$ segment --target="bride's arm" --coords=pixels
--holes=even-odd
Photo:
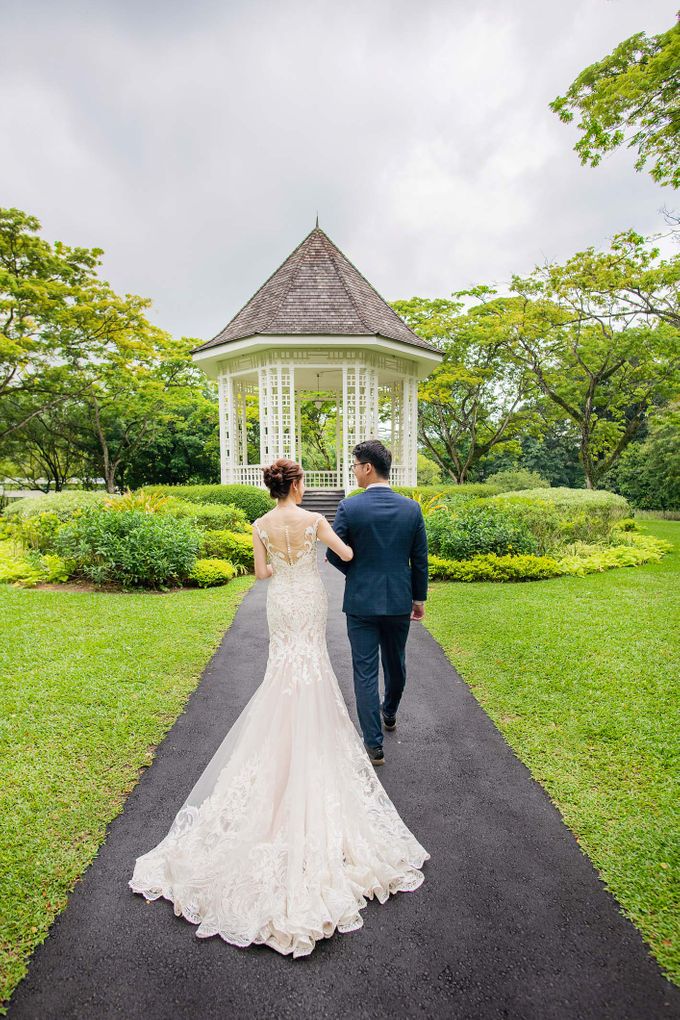
[[[265,546],[259,536],[255,527],[253,527],[253,545],[255,574],[258,579],[266,579],[272,576],[273,570],[272,565],[267,563]]]
[[[327,520],[324,517],[319,523],[317,530],[317,537],[334,552],[345,562],[352,560],[354,553],[353,549],[342,540],[331,527]]]

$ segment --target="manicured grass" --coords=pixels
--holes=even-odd
[[[0,999],[5,1000],[25,973],[30,952],[45,938],[52,920],[64,907],[75,882],[97,854],[109,822],[119,813],[142,768],[151,764],[155,748],[176,719],[235,614],[238,604],[254,578],[242,577],[221,588],[133,594],[80,593],[55,590],[26,590],[0,584],[0,616],[3,620],[0,659]]]
[[[674,542],[674,551],[655,564],[607,571],[601,574],[520,584],[436,583],[430,587],[426,624],[504,737],[546,790],[626,915],[637,925],[669,978],[680,983],[680,836],[678,680],[680,669],[678,642],[680,559],[680,522],[644,521],[643,531]]]

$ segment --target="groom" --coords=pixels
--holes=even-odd
[[[340,502],[333,526],[339,537],[354,549],[354,558],[346,563],[329,549],[327,560],[347,576],[343,604],[352,654],[357,711],[365,745],[371,760],[376,766],[384,763],[382,720],[387,731],[396,730],[396,715],[406,680],[405,648],[411,620],[422,620],[424,616],[428,574],[427,541],[422,511],[418,503],[394,492],[388,483],[392,455],[380,441],[372,439],[358,444],[353,451],[353,468],[357,484],[366,492]],[[382,660],[385,688],[382,707],[379,696],[379,653]]]

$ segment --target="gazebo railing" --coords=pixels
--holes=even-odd
[[[237,465],[228,469],[226,480],[227,484],[244,484],[253,485],[264,488],[261,465]],[[332,471],[305,470],[305,483],[308,488],[329,489],[344,489],[342,472]],[[393,465],[391,470],[390,479],[391,484],[395,486],[405,486],[411,484],[406,477],[406,468],[400,465]],[[353,475],[350,479],[350,488],[353,480]]]

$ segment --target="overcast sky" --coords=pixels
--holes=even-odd
[[[577,134],[547,108],[583,68],[640,29],[654,34],[672,27],[677,4],[655,0],[513,0],[312,0],[230,2],[117,0],[91,2],[0,0],[3,43],[0,67],[0,205],[19,207],[39,217],[46,238],[105,249],[103,274],[116,289],[150,297],[154,321],[175,333],[207,340],[217,333],[312,228],[317,210],[324,230],[387,299],[444,295],[480,282],[502,282],[548,258],[561,259],[590,244],[603,245],[614,232],[631,226],[644,233],[663,228],[662,205],[673,205],[673,194],[634,170],[631,151],[616,152],[597,169],[583,168],[572,148]]]

